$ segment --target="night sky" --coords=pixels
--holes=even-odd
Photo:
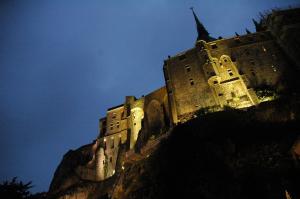
[[[104,116],[107,108],[123,103],[125,95],[132,95],[140,97],[164,85],[162,69],[163,61],[169,55],[174,55],[189,48],[193,47],[196,37],[196,28],[190,8],[192,5],[199,18],[213,37],[232,37],[235,31],[243,35],[245,28],[254,31],[251,18],[258,18],[258,12],[272,8],[298,4],[300,0],[150,0],[146,1],[136,0],[119,1],[101,0],[0,0],[0,136],[0,181],[10,179],[15,176],[24,181],[33,181],[34,186],[33,191],[47,191],[55,170],[64,155],[68,150],[77,148],[94,140],[98,134],[98,119]]]

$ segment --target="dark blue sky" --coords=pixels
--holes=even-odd
[[[67,151],[88,143],[95,139],[98,133],[98,119],[104,116],[107,108],[123,103],[125,95],[134,95],[138,97],[164,85],[162,69],[163,60],[168,56],[193,47],[196,37],[196,29],[189,6],[194,6],[196,12],[212,36],[232,37],[235,31],[242,34],[246,27],[253,31],[252,17],[257,18],[259,12],[271,8],[298,4],[300,0],[154,0],[150,1],[132,0],[124,1],[100,0],[0,0],[0,134],[0,155],[1,159],[0,176],[0,181],[17,176],[22,180],[27,181],[32,180],[34,185],[33,191],[46,191],[56,168]]]

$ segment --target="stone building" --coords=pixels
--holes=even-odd
[[[165,60],[163,69],[171,110],[172,120],[174,124],[185,121],[191,117],[194,112],[202,108],[208,108],[212,110],[222,110],[223,106],[228,106],[236,108],[242,108],[252,106],[260,103],[255,91],[259,88],[267,86],[280,88],[282,74],[286,69],[290,68],[290,58],[296,59],[296,52],[294,46],[298,44],[290,38],[297,28],[299,34],[299,9],[287,11],[276,11],[262,20],[263,22],[258,23],[254,20],[256,26],[257,32],[251,33],[247,30],[247,34],[242,36],[238,35],[232,38],[224,39],[211,39],[204,27],[199,21],[194,12],[198,33],[198,38],[195,44],[195,47]],[[293,15],[286,25],[282,21],[284,14]],[[294,49],[290,57],[285,56],[289,53],[289,48]],[[278,28],[287,26],[287,30],[279,31]],[[285,45],[284,39],[292,41]],[[280,17],[280,26],[276,25],[279,20]],[[286,48],[281,48],[282,44]]]
[[[239,35],[226,39],[221,38],[217,39],[210,36],[208,32],[193,11],[198,33],[197,39],[194,47],[171,57],[164,61],[163,69],[166,85],[138,99],[133,96],[127,96],[123,104],[107,109],[106,117],[99,119],[99,135],[94,143],[86,147],[81,151],[89,150],[91,154],[89,161],[74,168],[77,177],[81,180],[102,181],[114,175],[122,167],[124,157],[137,151],[146,144],[150,137],[160,136],[176,124],[184,122],[195,116],[196,112],[202,109],[210,111],[222,111],[224,107],[245,108],[256,105],[271,98],[262,98],[259,94],[260,89],[272,88],[278,91],[284,89],[284,74],[291,69],[300,70],[298,59],[300,50],[300,9],[274,11],[267,15],[262,16],[260,22],[253,21],[256,27],[256,33],[251,33],[247,29],[247,34]],[[54,177],[51,187],[60,187],[56,183],[60,177]],[[64,176],[58,174],[60,166],[54,176]],[[71,180],[65,183],[69,186]]]

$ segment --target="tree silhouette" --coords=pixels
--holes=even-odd
[[[33,187],[31,181],[27,183],[23,183],[22,181],[18,181],[16,176],[10,181],[5,181],[0,184],[0,198],[7,199],[28,199],[43,198],[45,197],[45,193],[38,193],[33,195],[29,190],[29,189]]]

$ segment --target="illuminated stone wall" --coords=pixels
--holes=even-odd
[[[165,86],[161,88],[156,90],[145,96],[144,108],[145,114],[144,125],[145,131],[149,132],[147,133],[157,134],[161,133],[169,124],[169,110],[167,94]]]
[[[239,36],[227,39],[221,39],[211,42],[197,41],[195,47],[166,60],[164,64],[164,73],[169,100],[170,108],[172,115],[172,120],[174,124],[185,121],[193,116],[194,112],[202,108],[208,108],[211,110],[221,110],[225,106],[230,106],[236,108],[242,108],[254,105],[260,102],[256,95],[255,90],[260,87],[269,86],[280,88],[282,73],[289,66],[287,58],[270,33],[270,30],[261,32]]]
[[[144,118],[144,99],[143,97],[140,99],[135,101],[130,104],[130,136],[130,149],[133,149],[137,140],[139,134],[142,128],[142,122]]]

